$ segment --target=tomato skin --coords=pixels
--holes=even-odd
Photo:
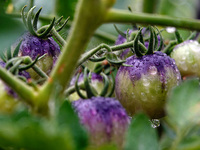
[[[149,115],[152,118],[160,118],[165,115],[164,108],[167,95],[169,93],[170,89],[179,84],[181,80],[180,73],[175,64],[174,60],[165,54],[161,52],[154,52],[154,54],[146,55],[141,57],[133,56],[127,58],[126,64],[131,65],[133,67],[127,66],[121,66],[118,71],[116,77],[115,82],[116,80],[115,87],[115,94],[117,98],[121,103],[124,107],[129,115],[133,116],[134,114],[142,111]]]
[[[130,122],[130,119],[125,110],[117,100],[113,98],[97,97],[93,97],[89,99],[81,99],[72,103],[75,110],[78,114],[81,123],[82,123],[89,133],[90,137],[91,144],[95,146],[101,146],[102,144],[113,143],[120,147],[122,147],[125,134],[125,132]]]
[[[45,53],[45,56],[41,59],[36,62],[37,66],[41,68],[45,73],[50,74],[51,71],[60,53],[60,49],[59,45],[55,42],[53,38],[49,37],[45,39],[42,39],[32,35],[28,32],[26,32],[22,37],[22,42],[20,46],[19,56],[30,56],[32,59],[33,61],[39,54],[39,56],[43,56]],[[33,79],[39,79],[40,77],[39,75],[35,73],[36,72],[31,69],[28,70],[28,71]]]
[[[191,76],[195,76],[200,77],[200,45],[197,41],[189,40],[177,45],[173,50],[171,54],[170,55],[175,61],[177,66],[180,71],[182,77]]]

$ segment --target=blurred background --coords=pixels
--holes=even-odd
[[[153,13],[177,17],[190,18],[200,18],[200,11],[198,16],[198,6],[200,9],[200,0],[150,0],[152,1],[144,0],[116,0],[116,4],[114,6],[115,8],[128,10],[129,6],[133,12],[142,12],[144,8],[143,7],[143,2],[147,2],[148,3],[154,1],[153,12]],[[32,3],[37,6],[37,7],[34,12],[35,12],[41,7],[43,8],[41,14],[41,15],[50,17],[56,16],[58,17],[63,15],[66,19],[69,15],[70,17],[70,21],[74,20],[73,19],[73,15],[75,10],[76,2],[79,0],[33,0],[35,1],[29,0],[8,0],[10,4],[9,4],[7,8],[7,12],[12,13],[19,13],[24,5],[28,5],[29,7],[31,3]],[[100,36],[93,37],[88,47],[88,49],[90,49],[96,46],[101,43],[113,44],[118,35],[113,25],[114,24],[103,24],[97,31],[97,35],[98,35],[99,31],[101,35],[102,31],[108,35],[106,36],[110,36],[112,40],[105,39]],[[130,25],[125,25],[117,24],[117,26],[121,31],[125,31],[129,29],[133,27]],[[67,28],[67,30],[61,32],[61,34],[65,39],[67,37],[69,28]],[[182,30],[180,31],[183,37],[187,37],[189,33],[188,31]],[[167,34],[164,31],[162,34],[168,38],[173,38],[172,36]],[[41,24],[49,24],[49,20],[48,22],[41,22]]]

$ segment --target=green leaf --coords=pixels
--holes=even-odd
[[[88,142],[88,138],[86,133],[82,126],[80,125],[79,120],[77,115],[72,108],[69,102],[67,101],[65,101],[62,105],[59,110],[58,117],[58,122],[60,126],[61,127],[70,129],[70,131],[74,139],[75,145],[77,150],[79,150],[83,149],[87,146]]]
[[[65,150],[67,149],[74,150],[74,142],[69,128],[60,128],[57,123],[53,120],[49,119],[36,117],[32,115],[27,110],[23,110],[21,111],[15,112],[15,114],[11,115],[0,115],[0,147],[7,148],[5,149],[12,148],[16,149],[41,150],[47,149],[50,150]]]
[[[158,139],[157,134],[155,129],[151,127],[151,123],[149,119],[146,115],[142,114],[137,114],[133,119],[127,132],[127,134],[125,144],[125,150],[158,150]]]
[[[169,121],[171,124],[176,130],[180,130],[185,128],[193,126],[198,123],[200,122],[200,94],[199,81],[196,79],[191,79],[184,82],[179,86],[175,88],[169,96],[167,103],[167,108],[166,106],[167,113],[169,117]]]
[[[15,20],[11,18],[6,15],[0,15],[0,21],[1,19],[0,28],[0,50],[2,51],[6,48],[7,48],[16,41],[19,36],[22,35],[22,34],[25,30],[23,25],[19,20]]]

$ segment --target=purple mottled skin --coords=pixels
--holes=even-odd
[[[41,39],[37,37],[32,35],[28,32],[23,35],[23,40],[20,47],[21,56],[29,56],[33,59],[35,59],[38,55],[41,56],[45,54],[49,54],[48,55],[53,57],[54,60],[57,59],[57,58],[60,53],[60,48],[58,44],[50,37],[46,39]]]
[[[81,99],[72,103],[80,119],[80,121],[86,128],[89,132],[91,141],[92,144],[97,146],[108,143],[114,143],[120,147],[122,147],[124,138],[124,134],[129,124],[129,118],[125,110],[118,101],[113,98],[97,97],[93,97],[90,99],[83,100]]]
[[[126,64],[133,66],[131,67],[121,66],[118,71],[116,77],[115,82],[116,80],[115,93],[117,98],[126,109],[129,114],[133,115],[138,112],[143,111],[147,113],[151,118],[159,118],[164,116],[164,106],[166,97],[171,88],[177,85],[181,80],[180,72],[175,64],[175,61],[165,54],[161,52],[157,51],[152,54],[143,56],[142,57],[132,56],[126,59]]]
[[[45,39],[41,39],[37,37],[32,35],[28,32],[26,32],[22,37],[22,42],[20,47],[19,56],[30,56],[32,59],[33,61],[38,55],[40,56],[44,56],[42,55],[47,54],[46,56],[41,59],[36,63],[45,73],[49,74],[51,71],[60,53],[60,48],[58,44],[52,39],[54,38],[49,37]],[[39,76],[32,70],[28,70],[28,71],[33,79],[39,79]]]

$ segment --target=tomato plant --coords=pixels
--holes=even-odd
[[[199,104],[200,100],[199,75],[199,62],[198,58],[200,46],[199,41],[200,22],[198,18],[199,9],[197,0],[161,0],[145,0],[141,1],[133,0],[73,0],[50,0],[46,1],[32,0],[1,0],[0,5],[0,91],[0,149],[20,149],[33,150],[37,149],[66,150],[96,149],[101,150],[109,149],[114,150],[183,150],[200,149],[200,119]],[[121,55],[128,50],[128,56]],[[75,93],[77,99],[72,99]]]

